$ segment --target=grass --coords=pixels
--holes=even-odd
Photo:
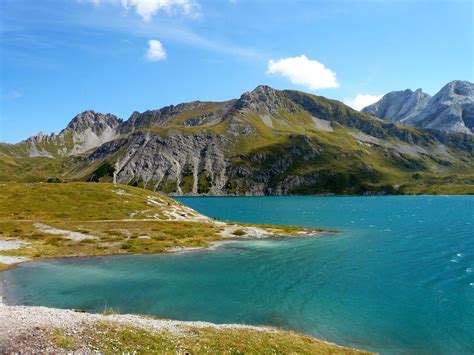
[[[215,224],[212,220],[196,221],[191,219],[197,214],[171,198],[139,188],[103,183],[61,183],[49,184],[37,183],[31,184],[8,183],[0,185],[0,239],[22,240],[27,244],[18,249],[0,251],[0,255],[19,256],[31,259],[40,259],[61,257],[130,254],[146,254],[167,252],[175,247],[206,247],[212,242],[223,239],[223,226]],[[304,229],[298,227],[264,225],[259,227],[264,229],[274,236],[296,235]],[[51,234],[40,230],[36,223],[41,223],[53,228],[67,231],[61,235]],[[69,232],[78,232],[88,238],[77,242],[68,238]],[[177,212],[180,217],[185,216],[188,220],[170,220],[169,213]],[[7,267],[0,264],[0,270]],[[242,227],[254,225],[241,224]]]
[[[111,184],[82,183],[52,184],[38,183],[34,184],[7,183],[0,185],[0,220],[25,220],[62,221],[72,220],[77,221],[97,220],[136,219],[144,219],[143,215],[131,217],[130,213],[134,211],[142,211],[146,209],[150,215],[162,213],[163,207],[159,206],[149,205],[146,200],[147,196],[154,196],[165,205],[176,206],[177,202],[165,196],[152,193],[146,190],[125,186],[119,186]]]
[[[52,342],[59,348],[64,350],[71,351],[77,350],[79,348],[79,344],[78,341],[71,336],[67,335],[63,330],[58,328],[57,330],[56,328],[51,338]]]
[[[164,330],[158,331],[135,326],[102,321],[84,328],[81,334],[70,334],[66,340],[63,334],[53,339],[55,345],[61,349],[69,350],[73,344],[77,344],[80,338],[81,344],[103,353],[130,353],[191,354],[326,354],[367,354],[369,353],[347,348],[341,347],[293,332],[280,330],[269,331],[240,328],[226,328],[181,326],[180,334]]]
[[[113,308],[105,306],[103,311],[102,312],[103,315],[111,315],[120,314],[120,311],[119,313],[118,309]]]

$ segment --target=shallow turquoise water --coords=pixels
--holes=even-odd
[[[341,233],[326,236],[285,239],[229,242],[216,250],[169,255],[112,257],[63,260],[24,264],[1,275],[8,284],[7,299],[14,303],[103,311],[105,306],[128,312],[145,313],[173,319],[210,321],[220,323],[243,323],[273,325],[294,329],[338,343],[386,353],[443,354],[471,354],[474,349],[474,197],[416,197],[260,197],[230,198],[180,198],[182,202],[210,216],[237,221],[337,228]]]

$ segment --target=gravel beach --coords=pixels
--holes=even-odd
[[[246,329],[256,331],[274,332],[276,329],[232,324],[216,324],[205,322],[190,322],[156,319],[148,317],[135,315],[124,315],[114,314],[110,315],[86,313],[79,311],[41,307],[11,306],[0,304],[0,353],[20,352],[24,353],[53,352],[59,350],[50,339],[55,330],[60,329],[67,333],[74,334],[79,333],[84,329],[93,329],[97,322],[113,322],[122,325],[130,325],[153,331],[164,331],[174,334],[181,334],[186,327],[201,328],[213,327],[224,329]],[[86,346],[77,350],[80,352],[95,351]]]

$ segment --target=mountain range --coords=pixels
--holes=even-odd
[[[474,133],[474,84],[467,81],[461,81],[457,80],[449,83],[433,96],[431,96],[420,89],[413,91],[409,89],[402,91],[394,91],[385,95],[377,102],[362,109],[363,112],[369,113],[383,119],[387,119],[400,124],[421,128],[472,134]]]
[[[383,120],[365,112],[358,112],[338,101],[293,90],[276,90],[266,86],[259,86],[252,91],[242,94],[240,98],[221,102],[208,102],[196,101],[143,112],[134,112],[127,121],[112,114],[102,114],[90,110],[80,113],[58,134],[39,134],[16,144],[0,144],[0,181],[110,181],[137,186],[170,194],[251,195],[334,194],[474,193],[474,136],[470,134],[453,133],[402,126],[387,120]],[[419,100],[411,100],[412,95],[406,95],[409,108],[384,110],[388,112],[410,112],[419,106],[420,112],[424,112],[423,100],[433,100],[418,91]]]

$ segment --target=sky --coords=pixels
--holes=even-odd
[[[195,100],[221,101],[235,98],[261,84],[269,85],[277,89],[296,89],[342,101],[358,109],[373,102],[389,91],[421,88],[432,95],[451,80],[474,80],[474,47],[473,0],[467,0],[247,0],[0,0],[0,141],[14,143],[40,132],[60,132],[75,115],[87,109],[114,114],[126,120],[135,111],[142,111]]]

